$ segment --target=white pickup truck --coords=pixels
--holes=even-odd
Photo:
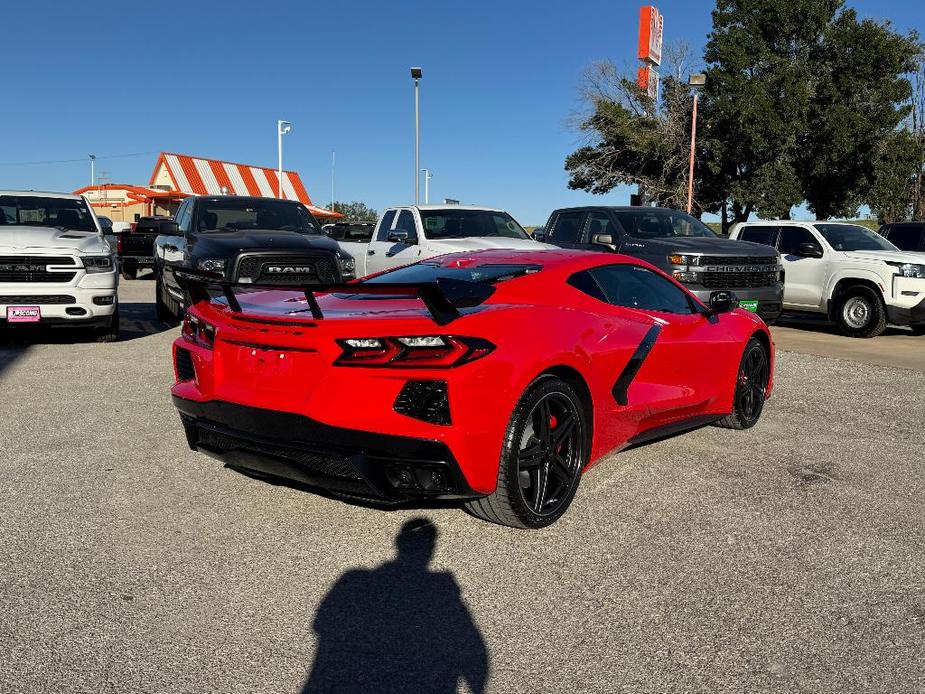
[[[508,213],[500,209],[454,205],[419,205],[386,209],[379,219],[370,242],[352,242],[346,239],[338,239],[341,248],[355,258],[357,278],[435,256],[462,251],[497,248],[532,250],[553,249],[557,247],[534,241]]]
[[[781,256],[784,273],[783,310],[823,314],[835,321],[846,335],[857,337],[873,337],[882,333],[888,323],[910,327],[915,334],[925,334],[925,253],[902,251],[880,235],[860,225],[834,222],[807,222],[781,220],[746,222],[734,225],[729,238],[760,243],[777,248]]]

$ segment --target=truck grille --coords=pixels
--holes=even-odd
[[[75,297],[68,295],[0,295],[0,305],[64,305],[77,303]]]
[[[777,280],[778,272],[703,272],[702,277],[702,285],[708,288],[719,289],[750,288],[772,286]]]
[[[0,282],[29,282],[68,283],[75,277],[76,272],[49,272],[46,266],[55,265],[76,266],[75,258],[68,256],[35,256],[18,255],[14,256],[0,256]]]
[[[255,283],[287,285],[318,284],[336,284],[339,278],[336,262],[333,255],[328,256],[282,255],[277,256],[261,254],[262,255],[244,255],[238,260],[236,281],[249,280]]]
[[[705,256],[700,257],[700,265],[704,266],[717,265],[774,265],[778,264],[778,258],[775,256],[759,256],[755,257],[749,256]]]

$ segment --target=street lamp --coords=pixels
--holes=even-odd
[[[695,152],[698,99],[699,94],[698,90],[704,87],[706,80],[706,75],[702,73],[689,75],[688,86],[693,90],[693,104],[691,137],[688,190],[687,213],[690,214],[692,210],[692,202]]]
[[[88,154],[90,162],[91,170],[91,187],[95,185],[95,162],[96,156],[93,154]]]
[[[419,203],[420,193],[420,181],[419,177],[420,161],[420,132],[419,101],[419,82],[423,75],[421,67],[411,67],[411,76],[414,82],[415,118],[414,170],[415,205]]]
[[[423,168],[419,171],[424,174],[425,190],[425,204],[429,204],[429,182],[433,176],[433,172],[427,168]]]
[[[291,131],[292,125],[290,122],[282,120],[278,120],[278,197],[283,198],[283,182],[282,143],[282,136],[289,133]]]

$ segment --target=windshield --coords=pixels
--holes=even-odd
[[[675,210],[648,208],[638,208],[629,210],[614,210],[615,215],[626,233],[631,236],[642,239],[684,237],[699,237],[716,238],[716,234],[700,221],[691,215]]]
[[[525,239],[529,238],[523,228],[506,212],[479,210],[419,210],[427,239],[438,239],[480,237],[496,237]]]
[[[423,262],[399,268],[363,281],[372,284],[416,283],[431,283],[438,279],[451,279],[483,283],[491,283],[513,278],[521,275],[540,271],[543,266],[532,264],[489,264],[466,267],[447,267],[437,263]]]
[[[834,250],[841,251],[861,251],[865,250],[882,251],[898,251],[898,248],[878,234],[860,225],[844,224],[814,224],[815,228],[819,231]]]
[[[35,196],[2,195],[0,199],[0,225],[16,225],[59,228],[73,231],[98,232],[87,204],[83,199],[75,199]]]
[[[198,232],[238,230],[246,229],[261,230],[293,231],[309,234],[321,234],[321,229],[317,222],[301,203],[270,199],[260,200],[228,200],[204,200],[199,204],[198,225]]]

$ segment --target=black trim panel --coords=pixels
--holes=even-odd
[[[726,415],[699,415],[687,418],[649,429],[641,432],[629,440],[624,450],[671,437],[683,433],[708,425],[722,418]]]
[[[654,345],[661,330],[661,326],[656,324],[650,328],[630,358],[627,364],[614,384],[612,388],[613,397],[619,405],[624,406],[628,405],[628,389]]]

